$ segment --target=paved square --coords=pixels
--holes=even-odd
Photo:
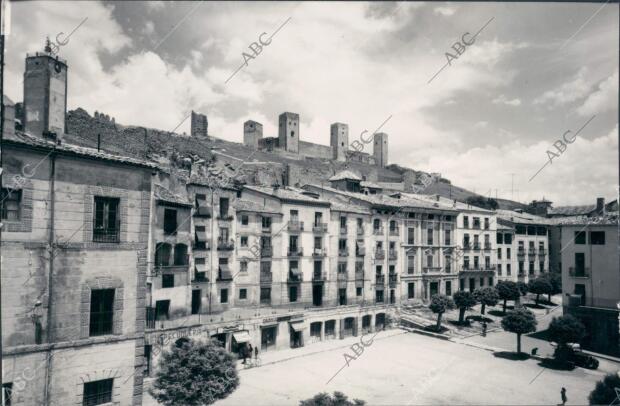
[[[261,367],[240,371],[241,382],[239,388],[228,398],[217,403],[223,405],[295,405],[319,392],[343,391],[350,398],[359,398],[371,405],[455,404],[560,404],[560,390],[562,386],[567,388],[568,404],[587,404],[587,396],[605,373],[617,370],[618,364],[601,362],[602,370],[590,371],[578,368],[573,371],[556,371],[540,367],[537,360],[513,361],[495,357],[492,352],[460,344],[415,334],[404,332],[387,337],[379,336],[357,360],[349,360],[350,366],[346,367],[326,386],[326,382],[345,364],[344,352],[355,355],[349,348],[333,349]],[[318,351],[329,343],[318,343],[303,349]],[[341,341],[344,346],[359,342],[359,338],[349,338]]]

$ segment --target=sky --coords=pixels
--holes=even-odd
[[[350,144],[364,131],[372,133],[385,121],[381,131],[389,135],[389,162],[419,170],[438,172],[457,185],[482,194],[526,202],[543,197],[559,205],[593,204],[597,196],[612,200],[618,196],[618,96],[619,4],[601,3],[491,3],[241,2],[90,2],[49,1],[12,3],[10,32],[6,42],[5,92],[15,103],[23,99],[24,54],[41,50],[46,36],[64,43],[70,32],[69,42],[59,47],[59,55],[69,62],[68,108],[108,114],[120,123],[189,133],[190,119],[184,120],[192,109],[208,115],[210,135],[232,141],[242,142],[244,121],[251,119],[264,124],[264,136],[277,136],[277,115],[286,111],[299,113],[301,140],[328,145],[331,122],[348,123]],[[365,144],[364,152],[372,153],[372,144]],[[561,144],[563,136],[572,143]]]

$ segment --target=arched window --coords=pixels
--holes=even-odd
[[[187,251],[188,253],[187,245],[183,244],[177,244],[175,245],[174,256],[174,265],[188,265],[188,258]]]
[[[157,243],[156,247],[155,256],[155,264],[157,267],[168,266],[170,265],[170,256],[172,248],[170,244],[166,243]]]

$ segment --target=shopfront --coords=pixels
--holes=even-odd
[[[261,326],[261,350],[266,351],[275,349],[276,345],[277,331],[278,327],[277,323],[273,323],[275,324],[265,326]]]
[[[233,332],[232,334],[231,351],[239,356],[243,356],[241,350],[245,348],[246,349],[248,348],[248,344],[250,344],[251,338],[248,331],[243,331]]]
[[[290,348],[296,348],[303,347],[303,321],[298,321],[296,322],[289,322],[290,342]]]

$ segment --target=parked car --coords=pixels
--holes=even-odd
[[[557,343],[553,342],[550,342],[551,346],[555,348],[554,357],[558,362],[566,363],[581,367],[588,369],[597,369],[599,365],[599,361],[594,357],[583,352],[579,344],[575,343],[570,343],[565,347],[558,347]]]

